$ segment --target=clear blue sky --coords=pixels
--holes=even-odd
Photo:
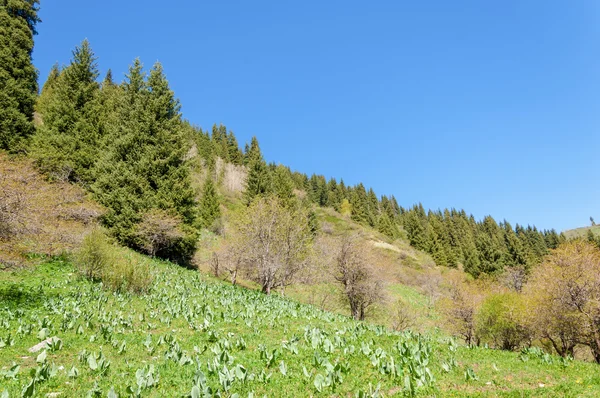
[[[590,215],[600,221],[600,2],[595,0],[565,1],[312,1],[121,1],[42,0],[34,60],[43,83],[53,63],[68,64],[73,48],[88,37],[104,73],[109,67],[120,81],[133,59],[139,56],[148,68],[160,59],[188,120],[205,128],[221,122],[234,132],[242,144],[256,134],[267,160],[282,163],[309,175],[314,172],[352,184],[362,182],[380,194],[394,194],[403,207],[421,201],[426,208],[460,207],[480,218],[489,213],[498,220],[560,230],[589,224]]]

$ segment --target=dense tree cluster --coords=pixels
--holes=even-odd
[[[34,42],[33,37],[36,33],[36,25],[40,20],[37,15],[39,0],[0,0],[0,149],[18,151],[24,149],[24,144],[27,138],[33,134],[34,130],[33,120],[35,103],[38,89],[37,82],[37,71],[31,61]]]
[[[53,68],[40,96],[38,108],[43,121],[34,138],[32,153],[40,168],[52,178],[77,182],[88,188],[107,210],[103,217],[104,223],[121,242],[149,253],[183,262],[189,261],[195,249],[197,218],[197,205],[185,156],[189,149],[189,130],[181,118],[179,102],[170,89],[161,65],[157,62],[147,75],[139,59],[135,60],[122,84],[114,84],[110,71],[99,85],[96,58],[88,42],[84,41],[74,52],[70,64],[63,68]],[[153,232],[149,225],[165,231],[160,238],[146,236]],[[148,243],[161,241],[160,245]]]

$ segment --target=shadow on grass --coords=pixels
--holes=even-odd
[[[20,283],[12,283],[4,283],[0,285],[0,306],[5,307],[13,308],[34,307],[42,304],[42,301],[45,295],[41,287],[36,288]]]

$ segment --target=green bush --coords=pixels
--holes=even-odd
[[[95,229],[85,237],[81,247],[75,257],[75,263],[81,275],[86,278],[95,281],[102,281],[103,285],[115,291],[130,291],[136,293],[143,293],[148,291],[153,281],[148,261],[140,256],[127,252],[112,245],[104,232],[100,229]]]
[[[128,253],[124,255],[117,256],[115,261],[106,269],[102,280],[104,285],[115,291],[128,291],[139,294],[146,293],[150,288],[153,281],[148,260],[132,253]]]
[[[104,274],[113,262],[113,253],[112,246],[109,242],[105,234],[100,228],[95,229],[85,237],[79,250],[75,256],[75,263],[81,275],[88,279],[96,281],[102,280]]]
[[[481,337],[482,341],[490,343],[494,346],[506,350],[514,350],[519,348],[525,343],[531,340],[532,334],[526,324],[525,319],[527,310],[523,299],[521,295],[517,293],[499,293],[492,294],[485,299],[476,317],[476,322],[477,334]]]

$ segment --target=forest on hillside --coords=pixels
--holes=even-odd
[[[48,181],[74,184],[87,192],[103,208],[98,218],[112,240],[142,253],[193,268],[200,236],[207,231],[224,238],[224,247],[213,253],[212,266],[217,276],[224,271],[235,285],[242,273],[266,294],[291,285],[307,264],[317,256],[333,269],[333,283],[341,289],[351,316],[363,321],[372,307],[383,299],[381,279],[369,264],[369,248],[355,236],[328,236],[317,219],[317,210],[330,209],[340,218],[359,224],[363,230],[380,234],[390,243],[407,241],[415,251],[428,253],[439,268],[468,273],[467,281],[451,281],[445,310],[455,329],[470,345],[484,342],[503,349],[518,349],[540,339],[561,356],[572,357],[578,344],[589,348],[595,360],[600,361],[600,309],[594,304],[600,295],[600,282],[596,280],[600,239],[594,236],[571,241],[556,231],[498,221],[490,215],[478,221],[464,209],[427,210],[420,204],[402,208],[394,195],[379,195],[362,183],[350,186],[340,179],[294,171],[285,165],[270,163],[263,157],[257,137],[241,146],[234,133],[221,124],[206,130],[185,119],[160,62],[147,69],[139,58],[132,61],[124,81],[115,81],[110,71],[104,76],[99,75],[98,58],[87,39],[74,49],[68,65],[55,65],[39,90],[37,72],[31,61],[39,1],[35,0],[1,0],[0,11],[0,148],[17,158],[29,158]],[[13,232],[14,212],[10,192],[0,192],[0,238],[9,240]],[[231,166],[244,175],[239,195],[233,199],[223,196],[224,165]],[[90,252],[111,244],[106,237],[91,236],[84,244]],[[539,308],[545,316],[542,322],[529,318],[527,308]],[[576,286],[577,292],[571,298],[563,286]],[[103,279],[94,269],[89,271],[90,279]]]
[[[419,204],[404,209],[394,196],[378,195],[362,183],[349,187],[342,181],[316,174],[308,175],[265,161],[256,138],[241,148],[233,132],[222,125],[203,130],[186,120],[181,113],[179,101],[169,86],[165,72],[159,62],[146,71],[140,59],[133,61],[123,82],[114,82],[110,69],[104,78],[99,76],[97,58],[87,40],[73,50],[70,63],[65,66],[55,65],[45,80],[38,96],[37,73],[31,60],[37,15],[37,1],[8,2],[3,13],[4,23],[2,70],[2,127],[0,131],[0,148],[16,153],[26,153],[51,180],[68,181],[84,186],[106,210],[101,221],[120,242],[136,249],[186,264],[192,259],[199,229],[214,227],[219,217],[218,195],[213,186],[220,184],[214,168],[217,160],[246,168],[248,177],[245,183],[244,201],[248,206],[256,197],[274,195],[285,201],[302,191],[302,206],[331,207],[355,221],[379,231],[391,239],[405,238],[416,248],[431,254],[437,265],[462,268],[473,276],[497,273],[508,267],[530,268],[566,238],[553,230],[540,231],[533,226],[512,225],[506,220],[497,223],[490,215],[479,221],[462,209],[426,210]],[[207,182],[198,196],[191,181],[190,160],[193,154],[200,156],[212,182]],[[152,248],[145,234],[151,225],[170,226],[169,241]]]

